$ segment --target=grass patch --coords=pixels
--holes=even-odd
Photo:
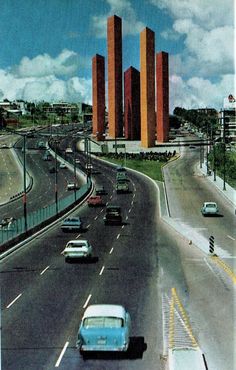
[[[161,170],[162,166],[167,162],[150,161],[140,160],[131,160],[127,159],[126,162],[126,167],[132,169],[133,169],[145,174],[154,180],[161,181],[163,182],[162,172]],[[112,163],[119,165],[124,165],[124,160],[114,159],[103,157],[103,158]]]

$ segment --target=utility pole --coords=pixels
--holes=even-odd
[[[27,204],[26,187],[26,135],[23,135],[23,198],[24,216],[24,224],[25,232],[27,232]]]

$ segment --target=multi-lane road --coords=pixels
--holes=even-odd
[[[235,368],[234,357],[234,285],[229,275],[206,254],[200,249],[191,246],[181,234],[181,230],[175,231],[160,216],[160,208],[157,185],[144,176],[129,171],[130,193],[117,195],[115,191],[115,169],[109,165],[92,160],[99,172],[93,175],[95,184],[104,185],[107,193],[104,197],[104,202],[121,205],[124,224],[117,226],[105,226],[103,222],[104,208],[89,208],[85,202],[73,212],[83,218],[85,229],[80,233],[63,233],[60,229],[60,223],[44,234],[38,236],[28,244],[2,261],[1,274],[1,285],[2,329],[1,340],[2,366],[4,370],[33,369],[37,370],[58,368],[65,369],[164,369],[170,343],[169,327],[174,330],[174,340],[184,346],[191,346],[191,335],[205,356],[209,369],[226,370]],[[204,178],[194,170],[197,154],[186,151],[181,159],[167,167],[165,175],[171,216],[177,221],[181,220],[205,235],[213,233],[224,241],[222,247],[230,256],[234,257],[234,222],[232,210],[207,184]],[[86,306],[93,303],[115,303],[124,305],[130,313],[132,322],[131,343],[128,353],[120,355],[95,354],[90,356],[84,361],[75,347],[76,336],[82,315]],[[84,238],[89,240],[94,250],[94,256],[90,262],[66,263],[61,253],[67,241],[74,238]],[[200,213],[201,202],[213,199],[219,201],[222,217],[204,219]],[[173,312],[175,319],[170,321],[173,292],[177,292],[178,300]],[[183,322],[178,311],[180,301],[189,323],[188,328]]]

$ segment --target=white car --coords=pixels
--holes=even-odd
[[[72,148],[68,147],[67,149],[66,147],[65,153],[73,153],[73,152]]]
[[[214,202],[204,202],[204,203],[201,209],[201,212],[203,216],[210,215],[216,215],[220,212],[219,211],[217,204]]]
[[[67,261],[72,258],[88,258],[92,256],[92,247],[88,241],[86,240],[70,240],[66,245],[66,246],[63,252],[61,253],[65,256],[65,260]]]
[[[61,162],[59,166],[61,169],[67,169],[67,167],[65,163],[63,162]]]
[[[75,183],[68,183],[67,186],[67,190],[75,190],[79,189],[78,185]]]

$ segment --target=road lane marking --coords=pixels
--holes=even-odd
[[[82,234],[78,234],[76,237],[77,240],[81,235]]]
[[[91,224],[88,224],[90,225],[87,225],[86,229],[87,227],[87,229],[90,228]]]
[[[21,293],[9,304],[8,304],[7,308],[6,306],[7,309],[13,305],[22,295],[22,293]]]
[[[128,220],[128,216],[126,216],[126,220]]]
[[[87,308],[86,307],[88,304],[90,300],[92,295],[90,293],[84,305],[83,304],[83,308]]]
[[[120,232],[117,236],[117,238],[118,240],[120,236]]]
[[[97,216],[93,218],[95,219],[93,220],[97,220],[98,216]]]
[[[101,276],[105,268],[105,266],[103,266],[100,271],[99,275]]]
[[[124,225],[122,225],[122,230],[124,227]]]
[[[114,248],[112,247],[109,253],[110,254],[112,254]]]
[[[46,270],[49,269],[50,265],[46,267],[40,274],[41,275],[43,275]]]
[[[129,214],[131,211],[131,207],[128,212]]]
[[[55,365],[55,367],[59,367],[60,363],[65,352],[69,344],[69,342],[66,342],[57,361]]]
[[[229,235],[227,235],[228,238],[234,241],[235,241],[235,238],[234,238]]]
[[[236,276],[235,274],[226,263],[222,262],[224,261],[222,260],[217,256],[212,256],[211,259],[224,270],[229,277],[230,277],[234,284],[236,284]]]

